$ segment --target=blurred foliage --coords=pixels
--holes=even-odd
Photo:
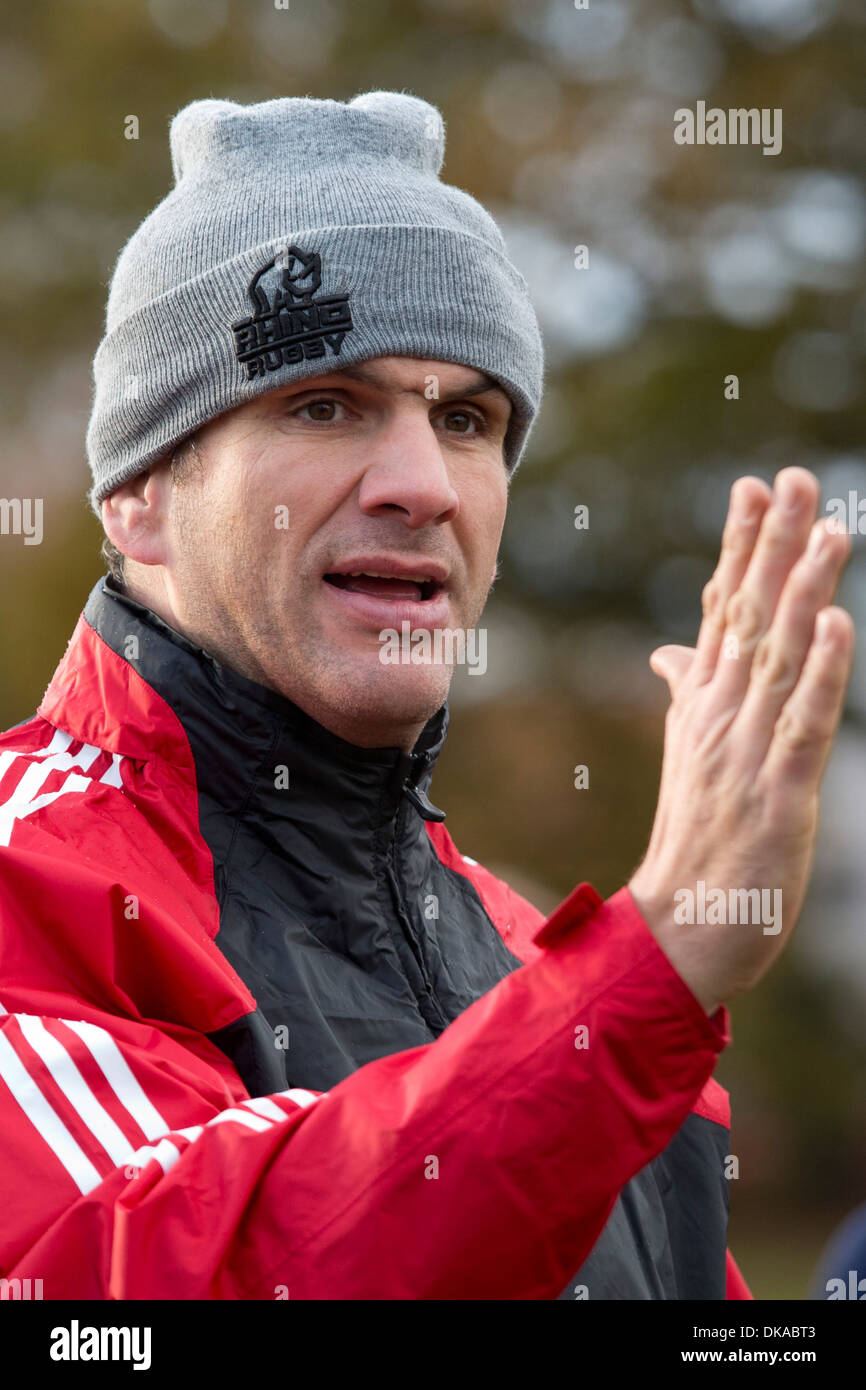
[[[746,471],[766,478],[793,461],[815,468],[829,496],[864,487],[866,410],[861,385],[866,336],[863,58],[866,16],[860,0],[597,0],[581,12],[568,0],[365,0],[293,0],[285,11],[263,0],[69,0],[61,6],[7,6],[0,41],[0,125],[6,173],[2,194],[0,401],[4,425],[3,494],[45,497],[45,544],[0,537],[0,723],[14,724],[34,711],[100,568],[100,529],[87,509],[84,446],[91,358],[100,337],[107,285],[121,244],[170,186],[167,123],[181,105],[208,94],[247,102],[292,94],[344,99],[373,88],[409,89],[441,107],[448,127],[444,178],[474,193],[498,216],[539,309],[549,359],[546,401],[513,493],[490,624],[508,636],[506,667],[483,693],[457,682],[452,727],[434,792],[464,850],[510,876],[546,911],[583,877],[608,894],[628,879],[648,840],[660,764],[664,692],[645,664],[658,642],[694,640],[702,585],[712,570],[731,480]],[[734,1096],[733,1148],[742,1158],[731,1230],[753,1254],[761,1293],[795,1295],[790,1251],[763,1229],[815,1232],[793,1262],[804,1269],[823,1243],[822,1222],[865,1196],[866,1116],[861,1098],[866,1029],[851,1028],[837,996],[794,951],[733,1014],[734,1042],[717,1071]],[[672,112],[701,98],[709,105],[784,109],[783,153],[765,157],[759,147],[675,147]],[[866,607],[859,541],[841,597],[858,618]],[[866,711],[866,667],[859,663],[851,688],[852,714]],[[575,764],[590,766],[590,789],[574,790]],[[573,247],[589,246],[590,271],[574,269]],[[574,530],[574,506],[590,506],[589,530]],[[123,138],[127,115],[139,117],[140,139]],[[728,374],[739,376],[739,400],[724,399]],[[817,923],[822,905],[811,897],[803,919]]]

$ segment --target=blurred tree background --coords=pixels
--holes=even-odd
[[[247,102],[297,94],[345,100],[366,89],[406,89],[438,105],[446,121],[445,179],[473,193],[497,216],[539,311],[548,360],[546,401],[512,494],[498,582],[488,609],[488,674],[455,680],[452,729],[434,791],[463,850],[501,872],[546,911],[584,877],[606,895],[626,881],[645,848],[655,802],[667,692],[645,660],[659,642],[695,640],[702,587],[713,567],[731,481],[747,471],[767,479],[791,462],[813,468],[827,498],[866,495],[862,377],[866,338],[866,197],[864,193],[866,8],[857,0],[642,0],[448,0],[211,0],[68,0],[61,6],[7,6],[0,41],[0,126],[5,148],[0,271],[4,496],[44,497],[44,543],[0,536],[0,723],[7,728],[35,710],[100,566],[100,529],[88,509],[84,435],[90,402],[90,362],[101,335],[107,285],[121,245],[171,184],[167,123],[181,105],[207,95]],[[732,1245],[757,1297],[803,1298],[818,1253],[839,1215],[866,1196],[866,934],[864,930],[863,779],[866,774],[866,661],[858,656],[844,729],[829,768],[815,876],[794,946],[756,994],[733,1005],[734,1042],[716,1072],[733,1097]],[[677,146],[673,111],[701,100],[711,106],[783,109],[783,149],[772,157],[756,146]],[[866,555],[858,538],[840,597],[860,626],[866,610]],[[576,765],[588,765],[589,788],[574,788]],[[738,376],[739,399],[725,399],[725,377]],[[589,507],[589,528],[574,528],[578,505]],[[588,247],[589,269],[575,267],[578,245]],[[138,139],[126,139],[130,114],[138,118]]]

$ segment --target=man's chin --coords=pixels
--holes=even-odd
[[[313,701],[299,701],[322,723],[363,747],[404,745],[409,730],[415,730],[415,737],[446,700],[451,680],[451,668],[431,665],[384,665],[376,658],[367,661],[361,660],[330,672],[328,678],[317,683],[314,712]]]
[[[382,715],[425,722],[441,705],[447,697],[452,675],[451,669],[443,666],[402,664],[386,665],[377,661],[359,662],[348,679],[341,683],[341,694],[355,707],[368,713],[371,718]]]

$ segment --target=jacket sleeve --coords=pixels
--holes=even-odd
[[[66,1001],[60,1017],[5,1013],[0,1018],[0,1208],[5,1212],[1,1266],[7,1277],[41,1279],[45,1299],[555,1299],[597,1240],[622,1186],[667,1144],[687,1116],[729,1037],[726,1009],[709,1018],[661,951],[625,888],[605,902],[583,883],[559,907],[538,933],[539,955],[472,1004],[435,1042],[367,1064],[322,1096],[298,1090],[252,1099],[218,1079],[217,1050],[207,1038],[187,1039]]]
[[[751,1300],[754,1298],[732,1254],[729,1249],[726,1253],[726,1300]]]

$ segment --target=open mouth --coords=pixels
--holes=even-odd
[[[422,602],[430,600],[443,590],[442,582],[421,576],[397,576],[362,572],[344,574],[334,573],[324,574],[325,581],[338,588],[383,600]]]

